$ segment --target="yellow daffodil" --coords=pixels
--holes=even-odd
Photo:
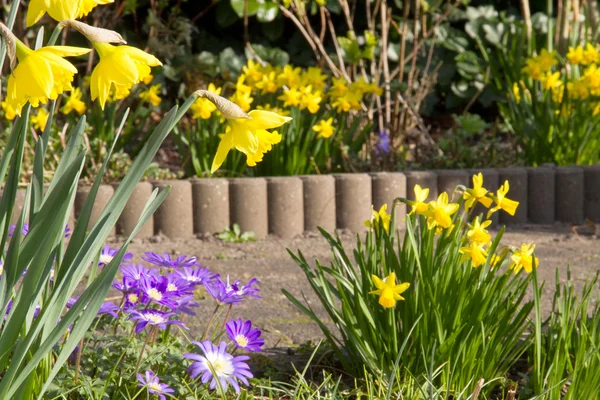
[[[591,64],[600,61],[599,56],[598,50],[595,45],[593,45],[590,43],[586,43],[585,49],[583,51],[583,63],[586,64]]]
[[[151,73],[144,78],[143,77],[142,82],[146,85],[148,85],[153,81],[154,77]]]
[[[282,116],[272,112],[259,110],[253,110],[248,113],[249,119],[232,119],[228,120],[229,125],[227,130],[222,136],[210,171],[214,173],[224,161],[229,151],[234,147],[246,155],[248,165],[252,165],[261,160],[265,149],[270,149],[272,144],[276,143],[280,138],[279,134],[266,132],[269,129],[275,129],[290,121],[290,117]]]
[[[335,107],[338,112],[347,112],[351,110],[360,110],[361,106],[362,95],[356,91],[348,91],[348,92],[338,97],[333,99],[332,106]]]
[[[466,247],[461,247],[459,250],[460,253],[463,254],[462,260],[463,262],[469,259],[471,260],[473,267],[478,267],[484,264],[486,261],[488,253],[483,247],[483,245],[473,242],[472,242]]]
[[[40,108],[37,113],[36,115],[31,117],[31,122],[34,129],[41,131],[44,129],[48,120],[49,114],[44,108]]]
[[[533,258],[533,253],[535,248],[535,244],[522,244],[518,250],[514,251],[511,257],[511,263],[508,268],[514,270],[515,275],[523,268],[527,273],[531,273],[534,267],[537,267],[539,263],[539,259],[537,257]]]
[[[507,198],[506,195],[509,190],[509,182],[505,181],[503,185],[497,190],[496,195],[492,197],[496,203],[496,206],[488,211],[487,218],[489,218],[491,214],[501,209],[503,210],[513,217],[519,204],[518,202]]]
[[[140,100],[148,102],[154,107],[156,107],[160,104],[162,100],[160,96],[159,97],[159,93],[161,86],[160,84],[156,84],[158,85],[153,85],[149,88],[146,90],[141,92],[140,95]]]
[[[408,201],[408,204],[412,206],[412,208],[408,215],[415,213],[421,214],[427,211],[429,206],[425,203],[429,195],[429,188],[421,188],[421,186],[417,184],[414,188],[415,200],[413,201]]]
[[[94,69],[91,76],[91,96],[92,100],[98,99],[103,110],[111,90],[115,91],[115,99],[120,99],[127,95],[132,87],[136,84],[143,81],[151,72],[151,66],[158,66],[163,65],[156,57],[136,48],[129,46],[116,46],[106,43],[98,43],[94,42],[93,44],[100,57],[100,61]]]
[[[81,116],[85,112],[87,108],[85,102],[81,101],[82,96],[82,92],[80,88],[74,88],[72,91],[65,104],[60,110],[65,116],[74,110]]]
[[[7,101],[2,101],[1,104],[2,108],[4,112],[4,117],[8,120],[13,120],[16,118],[17,114],[13,107],[6,102]]]
[[[554,52],[549,52],[543,48],[539,55],[528,59],[526,62],[526,66],[521,70],[532,78],[537,80],[541,79],[542,75],[547,72],[555,65],[558,63]]]
[[[286,65],[281,72],[277,78],[278,84],[281,87],[285,86],[289,89],[294,88],[298,88],[301,84],[301,69],[297,67],[295,68],[290,65]]]
[[[583,79],[578,79],[567,83],[567,89],[571,98],[584,100],[588,98],[590,94],[588,88],[587,82]]]
[[[300,105],[302,96],[302,92],[295,88],[284,90],[283,94],[278,97],[278,100],[282,100],[284,103],[284,107],[295,107]]]
[[[209,119],[214,111],[217,109],[213,103],[207,99],[203,98],[198,98],[190,108],[193,113],[192,118],[196,119],[200,118],[205,119]],[[209,83],[207,90],[210,92],[220,95],[222,91],[222,88],[217,88],[213,83]]]
[[[318,133],[318,137],[324,138],[328,138],[332,136],[335,130],[335,129],[332,124],[333,124],[333,117],[328,118],[330,119],[325,120],[321,120],[316,124],[312,127],[313,131]]]
[[[492,222],[491,220],[487,220],[481,223],[478,216],[474,221],[472,225],[469,225],[470,228],[467,232],[467,238],[473,243],[480,245],[484,245],[488,244],[491,240],[491,236],[486,229]]]
[[[549,71],[541,76],[540,80],[542,84],[542,88],[545,90],[555,90],[561,87],[563,83],[560,76],[560,72],[555,72],[553,73]]]
[[[256,88],[260,90],[264,94],[274,93],[278,90],[276,74],[273,70],[271,72],[263,74],[262,79],[255,84]]]
[[[587,84],[591,95],[595,96],[600,95],[600,70],[595,63],[585,68],[583,75],[583,78]]]
[[[301,80],[303,86],[311,86],[316,90],[321,91],[325,89],[326,79],[327,81],[327,75],[323,74],[322,69],[318,67],[310,67],[302,72]]]
[[[377,289],[368,293],[370,294],[374,294],[379,296],[379,304],[385,308],[391,308],[395,306],[396,302],[405,299],[400,295],[410,287],[410,283],[406,283],[396,284],[396,275],[392,272],[385,278],[383,280],[375,275],[372,275],[372,279]]]
[[[115,0],[30,0],[29,7],[27,13],[27,27],[31,26],[41,19],[46,12],[52,18],[57,21],[72,20],[88,15],[97,5],[109,4]]]
[[[313,92],[311,86],[307,86],[302,92],[302,96],[300,100],[300,109],[307,109],[312,115],[318,112],[320,108],[320,103],[322,99],[321,92],[317,91]]]
[[[237,104],[243,111],[247,112],[251,107],[251,105],[254,100],[251,96],[252,88],[244,83],[245,81],[245,76],[241,75],[238,79],[236,83],[236,90],[233,95],[230,99],[233,103]]]
[[[566,56],[570,64],[577,65],[583,64],[584,54],[583,47],[579,46],[575,48],[569,46],[567,55]]]
[[[34,108],[45,103],[50,99],[54,100],[63,92],[72,90],[71,82],[78,70],[63,57],[82,55],[88,53],[89,49],[65,46],[51,46],[43,47],[37,50],[31,50],[21,42],[16,40],[16,54],[19,62],[8,78],[6,101],[15,111],[19,115],[23,106],[28,100]]]
[[[448,194],[445,191],[438,196],[437,200],[431,201],[428,205],[428,210],[422,214],[428,217],[427,223],[430,229],[436,226],[444,228],[449,228],[452,224],[452,220],[451,216],[459,209],[459,205],[455,203],[448,203]]]
[[[331,85],[331,87],[328,94],[332,97],[338,97],[342,96],[348,92],[349,90],[347,83],[343,78],[332,78]]]
[[[252,60],[248,60],[247,64],[242,68],[243,73],[246,77],[247,82],[250,84],[255,84],[262,80],[264,74],[264,70],[262,66],[258,63],[257,63]]]
[[[479,202],[487,208],[491,207],[492,201],[490,198],[486,196],[488,192],[487,189],[483,188],[483,176],[481,172],[472,177],[473,187],[468,189],[464,192],[463,197],[465,200],[465,206],[467,209],[472,208],[475,202]]]
[[[364,221],[364,225],[370,228],[374,228],[380,224],[381,224],[386,232],[389,232],[390,223],[391,219],[391,215],[387,213],[387,204],[383,204],[379,210],[379,211],[372,210],[372,214],[371,219]]]

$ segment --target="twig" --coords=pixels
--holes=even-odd
[[[481,87],[470,100],[465,107],[466,108],[462,111],[465,115],[471,107],[483,92],[485,89],[489,76],[490,71],[490,67],[488,65],[484,78],[484,83]]]
[[[214,7],[218,4],[213,0],[211,0],[211,2],[206,8],[201,11],[195,16],[191,20],[192,23],[195,23]]]
[[[391,121],[391,104],[390,81],[389,65],[387,53],[388,39],[388,29],[389,29],[387,4],[386,0],[383,0],[381,4],[381,24],[382,50],[383,68],[385,91],[385,120],[386,128],[389,128]]]
[[[317,60],[320,60],[320,56],[317,48],[307,31],[302,24],[296,17],[295,15],[286,8],[279,3],[279,8],[283,15],[292,20],[292,21],[297,27],[305,38],[315,54]]]
[[[340,65],[340,69],[345,79],[350,83],[350,79],[347,74],[345,65],[343,60],[343,56],[336,34],[335,29],[328,11],[326,11],[327,24],[331,34],[338,61]]]
[[[530,41],[531,43],[532,27],[531,14],[529,4],[529,0],[521,0],[521,7],[522,15],[524,20],[526,31],[526,38],[529,46]]]
[[[248,12],[248,0],[245,0],[244,3],[243,29],[245,46],[253,57],[255,59],[259,62],[261,66],[265,67],[266,65],[265,61],[256,53],[251,44],[249,39],[248,20],[249,19]]]

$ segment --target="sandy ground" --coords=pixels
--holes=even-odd
[[[284,349],[297,346],[309,340],[317,341],[323,337],[318,326],[296,309],[281,292],[282,287],[299,297],[304,294],[312,307],[327,321],[327,316],[312,292],[302,271],[289,255],[286,249],[300,250],[310,262],[318,258],[322,264],[330,261],[330,249],[326,241],[318,234],[307,234],[303,237],[286,240],[271,238],[249,243],[225,243],[213,237],[201,239],[180,240],[174,241],[159,236],[141,241],[134,241],[129,249],[138,260],[145,251],[164,252],[197,256],[201,263],[215,272],[245,281],[255,277],[259,279],[262,299],[252,299],[234,308],[232,316],[250,319],[263,330],[267,347]],[[600,269],[600,239],[583,229],[579,235],[574,234],[569,226],[564,225],[542,226],[526,226],[508,229],[503,239],[504,244],[519,245],[525,242],[535,242],[536,254],[540,260],[539,277],[547,282],[544,295],[544,309],[547,313],[550,308],[555,280],[555,269],[560,268],[564,279],[567,267],[571,266],[572,278],[579,287]],[[201,305],[199,318],[185,321],[197,330],[205,322],[214,306],[211,299]],[[353,235],[345,233],[341,235],[349,248],[356,241]]]

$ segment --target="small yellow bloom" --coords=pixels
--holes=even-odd
[[[115,99],[123,98],[119,96],[126,95],[133,86],[143,80],[150,75],[152,66],[158,66],[163,65],[156,57],[136,48],[129,46],[116,46],[106,43],[92,43],[100,56],[100,60],[92,72],[91,81],[91,96],[92,100],[98,99],[103,110],[111,90],[115,90]]]
[[[246,77],[249,84],[255,84],[263,79],[264,71],[263,67],[259,63],[253,62],[255,61],[248,59],[247,65],[243,66],[243,73]]]
[[[60,110],[64,115],[68,115],[71,111],[75,110],[81,116],[85,112],[87,108],[85,102],[81,101],[82,96],[82,92],[80,88],[74,88],[72,91],[65,104]]]
[[[437,226],[444,228],[449,228],[452,224],[452,220],[451,216],[459,209],[459,205],[455,203],[448,203],[448,194],[445,191],[438,196],[437,200],[431,201],[428,205],[428,210],[422,214],[428,217],[427,223],[430,230],[434,227]]]
[[[328,93],[331,97],[340,97],[347,93],[349,90],[347,83],[343,78],[332,78],[331,85],[331,87]]]
[[[410,283],[402,283],[396,286],[396,275],[392,272],[385,278],[383,280],[375,275],[372,275],[372,279],[377,289],[368,293],[370,294],[374,294],[379,296],[379,304],[385,308],[391,308],[395,306],[396,302],[405,299],[400,295],[410,287]]]
[[[501,209],[503,210],[513,217],[519,204],[519,202],[506,198],[506,194],[508,193],[509,189],[509,184],[506,180],[503,185],[497,190],[496,195],[492,197],[496,203],[496,206],[488,211],[487,218],[489,218],[491,214]]]
[[[46,124],[48,120],[49,114],[44,108],[40,108],[37,113],[36,115],[31,117],[31,122],[34,129],[41,131],[45,129]]]
[[[599,55],[598,50],[595,46],[590,43],[586,43],[585,50],[584,48],[583,55],[583,63],[586,64],[590,64],[595,63],[599,61]]]
[[[591,95],[595,96],[600,95],[600,70],[596,64],[592,64],[586,68],[583,74],[583,78],[587,84]]]
[[[148,75],[142,79],[142,82],[146,85],[148,85],[153,81],[154,77],[152,74],[150,74]]]
[[[526,66],[521,70],[532,78],[537,80],[541,79],[543,74],[549,71],[552,67],[558,63],[554,52],[549,52],[543,48],[539,55],[531,58],[526,61]]]
[[[295,68],[290,65],[286,65],[283,69],[279,75],[277,80],[280,87],[286,86],[288,89],[300,87],[301,83],[301,69],[297,67]]]
[[[262,154],[266,151],[270,150],[272,144],[278,142],[281,138],[279,134],[266,132],[269,129],[275,129],[290,121],[290,117],[282,116],[272,112],[259,110],[253,110],[248,113],[250,119],[229,119],[229,129],[222,135],[211,169],[212,174],[222,165],[229,151],[234,147],[243,153],[247,156],[247,163],[251,166],[262,159]]]
[[[518,83],[516,82],[514,82],[512,88],[512,92],[514,97],[517,104],[519,104],[521,100],[520,88]]]
[[[484,245],[488,244],[491,240],[491,236],[486,229],[492,222],[491,220],[487,220],[481,223],[478,216],[474,221],[472,225],[469,225],[470,228],[467,232],[467,238],[473,243],[480,245]]]
[[[335,98],[332,103],[332,106],[335,107],[338,112],[348,112],[351,110],[360,110],[361,106],[362,94],[356,91],[348,91],[348,92],[339,97]]]
[[[583,64],[584,54],[583,48],[582,46],[578,46],[575,48],[569,46],[569,50],[566,56],[570,64],[577,65]]]
[[[264,94],[275,93],[278,89],[276,74],[273,70],[271,72],[263,74],[263,75],[260,81],[256,82],[255,86]]]
[[[323,74],[321,68],[317,67],[309,67],[308,69],[302,72],[301,80],[303,86],[311,86],[316,90],[321,91],[325,89],[325,84],[327,79],[327,75]]]
[[[6,102],[20,115],[21,109],[28,100],[34,108],[44,104],[50,99],[54,100],[63,92],[72,90],[71,82],[78,70],[63,57],[82,55],[88,53],[89,49],[65,46],[51,46],[43,47],[37,50],[31,50],[21,42],[17,40],[16,45],[16,52],[19,63],[8,78]]]
[[[318,133],[318,137],[324,138],[328,138],[332,136],[335,130],[335,129],[332,124],[333,124],[333,117],[328,118],[330,119],[325,120],[321,120],[316,124],[312,127],[313,131]]]
[[[414,188],[415,200],[413,201],[409,201],[408,204],[412,206],[412,208],[408,215],[415,213],[422,214],[428,210],[428,206],[425,202],[429,195],[429,188],[421,188],[421,186],[417,184]]]
[[[460,253],[463,254],[462,260],[463,262],[469,259],[471,260],[473,267],[478,267],[484,264],[486,261],[488,253],[483,247],[483,245],[475,243],[476,242],[472,242],[466,247],[461,247],[459,250]]]
[[[2,101],[1,104],[2,108],[4,112],[4,115],[6,119],[11,121],[15,119],[17,115],[17,114],[13,107],[6,102],[7,101]]]
[[[254,99],[255,98],[251,97],[252,88],[244,83],[245,81],[245,76],[241,75],[238,79],[236,83],[236,90],[230,100],[239,106],[242,110],[246,112],[250,109]]]
[[[379,211],[372,210],[372,215],[371,219],[365,221],[364,224],[366,226],[373,229],[378,225],[381,224],[386,232],[389,232],[390,223],[391,219],[391,215],[387,213],[387,204],[383,204],[379,210]]]
[[[537,268],[539,264],[539,260],[537,257],[533,257],[533,253],[535,248],[535,244],[522,244],[520,248],[514,251],[511,257],[511,264],[509,265],[509,269],[513,269],[516,275],[522,268],[528,273],[532,272],[533,268]]]
[[[487,189],[483,188],[483,176],[481,172],[472,177],[473,188],[468,189],[464,192],[463,197],[465,200],[465,206],[468,210],[476,203],[474,202],[479,202],[487,208],[491,207],[492,201],[490,198],[486,196],[488,192]]]
[[[556,72],[552,73],[553,72],[547,71],[540,79],[541,83],[544,90],[556,90],[561,87],[563,83],[560,76],[560,72]]]
[[[207,99],[202,98],[198,98],[190,108],[193,113],[192,118],[196,119],[200,118],[205,119],[209,119],[214,111],[217,109],[213,103]],[[207,90],[210,92],[220,95],[222,91],[222,88],[217,88],[213,83],[209,83]]]
[[[283,101],[284,101],[284,107],[295,107],[300,105],[302,96],[302,92],[301,92],[295,88],[291,88],[283,91],[285,92],[277,98]]]
[[[579,99],[584,100],[588,98],[590,94],[587,86],[587,82],[583,79],[578,79],[567,83],[567,89],[569,92],[569,96],[574,99]]]
[[[158,93],[161,87],[160,83],[155,85],[152,85],[151,87],[146,90],[141,92],[140,95],[140,99],[147,102],[151,103],[153,107],[157,107],[161,102],[162,100]]]
[[[320,103],[322,99],[321,92],[317,91],[313,92],[311,86],[307,86],[302,92],[302,96],[300,100],[300,109],[308,109],[311,114],[314,114],[318,112],[320,108]]]

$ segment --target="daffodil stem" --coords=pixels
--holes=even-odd
[[[48,46],[52,46],[55,45],[58,38],[63,29],[62,23],[61,25],[59,22],[55,28],[47,44]]]

